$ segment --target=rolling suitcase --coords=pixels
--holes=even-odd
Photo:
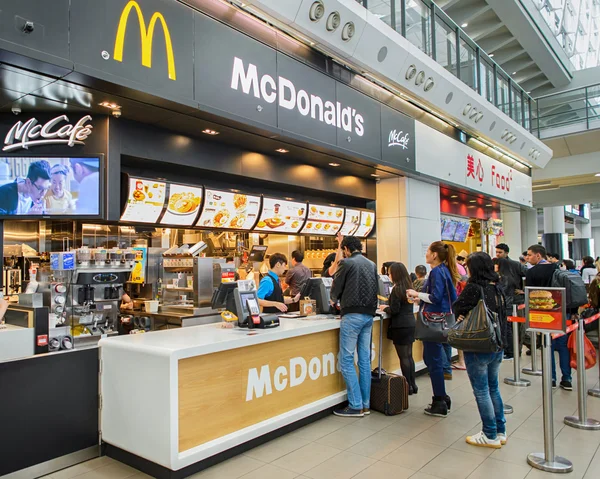
[[[401,413],[408,409],[408,394],[409,388],[407,380],[404,376],[388,373],[382,369],[383,323],[383,318],[380,323],[379,354],[378,363],[378,367],[372,371],[371,380],[370,408],[389,416],[396,415]]]

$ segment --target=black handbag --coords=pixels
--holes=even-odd
[[[442,343],[448,342],[448,332],[456,323],[455,315],[452,312],[446,313],[423,312],[423,304],[419,309],[416,319],[415,334],[415,338],[422,341]],[[451,303],[450,293],[446,282],[446,288],[450,302]]]
[[[480,286],[481,292],[481,297],[476,306],[466,315],[465,319],[456,323],[448,333],[448,343],[453,347],[457,349],[469,352],[488,353],[494,353],[499,352],[503,349],[503,345],[499,314],[490,310],[485,303],[484,288]],[[499,311],[505,306],[501,299],[499,305]]]

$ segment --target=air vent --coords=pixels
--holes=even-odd
[[[317,22],[324,16],[325,12],[325,7],[322,1],[315,1],[311,6],[309,10],[309,17],[311,21],[316,22]]]
[[[415,76],[417,72],[417,69],[415,65],[413,64],[408,67],[405,77],[408,80],[412,80]]]
[[[424,71],[420,71],[417,75],[415,80],[415,84],[418,86],[419,86],[424,83],[425,77],[425,73]]]
[[[473,109],[469,116],[470,119],[474,119],[478,114],[479,112],[475,109]]]
[[[335,31],[339,26],[341,22],[340,15],[337,11],[330,14],[327,19],[326,25],[326,29],[331,32]]]
[[[475,119],[475,123],[477,123],[483,118],[484,114],[481,112],[480,111],[477,115],[477,117]]]
[[[463,110],[463,115],[465,116],[469,114],[472,108],[472,105],[469,103],[468,103]]]
[[[426,81],[424,87],[424,91],[427,92],[431,90],[435,85],[435,83],[432,77],[428,77]]]
[[[445,103],[448,104],[452,101],[453,97],[453,92],[452,92],[448,93],[448,94],[446,98]]]
[[[341,36],[343,41],[348,41],[354,36],[355,32],[355,26],[353,22],[348,22],[343,27]]]

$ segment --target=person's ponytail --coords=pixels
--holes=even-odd
[[[457,257],[455,248],[450,244],[444,243],[444,247],[447,251],[445,262],[451,274],[453,281],[455,288],[460,281],[461,277],[458,271],[457,264]]]

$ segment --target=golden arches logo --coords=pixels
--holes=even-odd
[[[116,61],[123,62],[123,50],[128,18],[132,10],[135,9],[138,20],[141,39],[141,45],[142,65],[149,68],[152,68],[152,57],[153,37],[155,28],[157,21],[160,21],[164,33],[169,79],[176,80],[176,74],[175,63],[172,44],[170,33],[164,17],[161,13],[157,12],[153,13],[147,28],[141,8],[136,0],[130,0],[123,10],[120,18],[116,36],[113,56]]]

